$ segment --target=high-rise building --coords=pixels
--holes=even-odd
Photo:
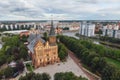
[[[95,33],[94,35],[95,31],[95,24],[90,23],[86,22],[81,22],[79,34],[81,35],[88,36],[88,37],[95,36]]]
[[[103,36],[106,36],[115,38],[119,38],[120,40],[120,30],[108,29],[103,29]]]
[[[105,26],[103,26],[103,30],[102,28],[103,34],[101,35],[106,36],[115,38],[119,38],[120,40],[120,35],[119,24],[108,24]]]

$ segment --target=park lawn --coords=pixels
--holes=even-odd
[[[112,64],[115,65],[119,70],[120,68],[120,62],[116,60],[109,58],[105,57],[107,58],[105,58],[107,62]]]
[[[26,67],[28,71],[32,72],[33,70],[33,68],[31,64],[26,64]]]

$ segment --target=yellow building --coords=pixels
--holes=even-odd
[[[56,38],[54,29],[53,24],[53,20],[51,23],[52,28],[51,26],[51,28],[49,36],[49,40],[47,41],[43,40],[40,35],[41,34],[30,34],[29,38],[28,39],[29,45],[27,46],[29,50],[31,53],[32,58],[32,62],[35,68],[37,68],[41,66],[46,66],[48,64],[52,64],[56,62],[59,62],[58,51],[58,47],[56,43]]]

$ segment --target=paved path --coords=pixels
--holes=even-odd
[[[80,63],[79,59],[77,58],[76,57],[71,51],[69,51],[69,55],[66,62],[63,63],[63,62],[52,64],[54,65],[48,65],[45,67],[39,67],[39,68],[34,70],[35,73],[42,73],[46,72],[46,73],[50,74],[51,78],[51,80],[54,80],[54,74],[60,72],[70,72],[70,71],[74,73],[74,74],[78,76],[82,75],[80,76],[88,78],[88,80],[100,80],[93,75],[84,69]],[[18,80],[20,76],[23,75],[25,75],[26,72],[23,72],[23,74],[19,75],[19,77],[16,77],[18,78],[14,80]]]
[[[30,61],[25,61],[24,64],[31,63],[32,63],[31,59]]]
[[[70,37],[73,37],[77,39],[78,39],[80,38],[74,35],[79,32],[77,31],[73,32],[66,32],[62,34]]]
[[[82,69],[77,66],[77,65],[69,55],[67,61],[63,63],[63,62],[52,64],[54,65],[48,65],[45,67],[41,67],[35,70],[34,72],[38,73],[42,73],[45,72],[49,74],[50,74],[51,78],[51,80],[54,80],[54,74],[60,72],[73,72],[76,76],[80,76],[81,75],[83,77],[85,77],[89,79],[85,73],[81,70]],[[58,64],[59,64],[59,65],[58,66]]]
[[[88,71],[84,68],[82,66],[79,59],[72,53],[74,52],[69,51],[69,53],[68,51],[69,55],[79,67],[81,70],[82,68],[82,70],[87,76],[90,80],[102,80],[97,76]]]

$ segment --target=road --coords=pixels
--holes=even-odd
[[[76,38],[77,39],[78,39],[80,38],[74,35],[79,32],[77,31],[73,32],[64,32],[63,35],[64,35]]]

